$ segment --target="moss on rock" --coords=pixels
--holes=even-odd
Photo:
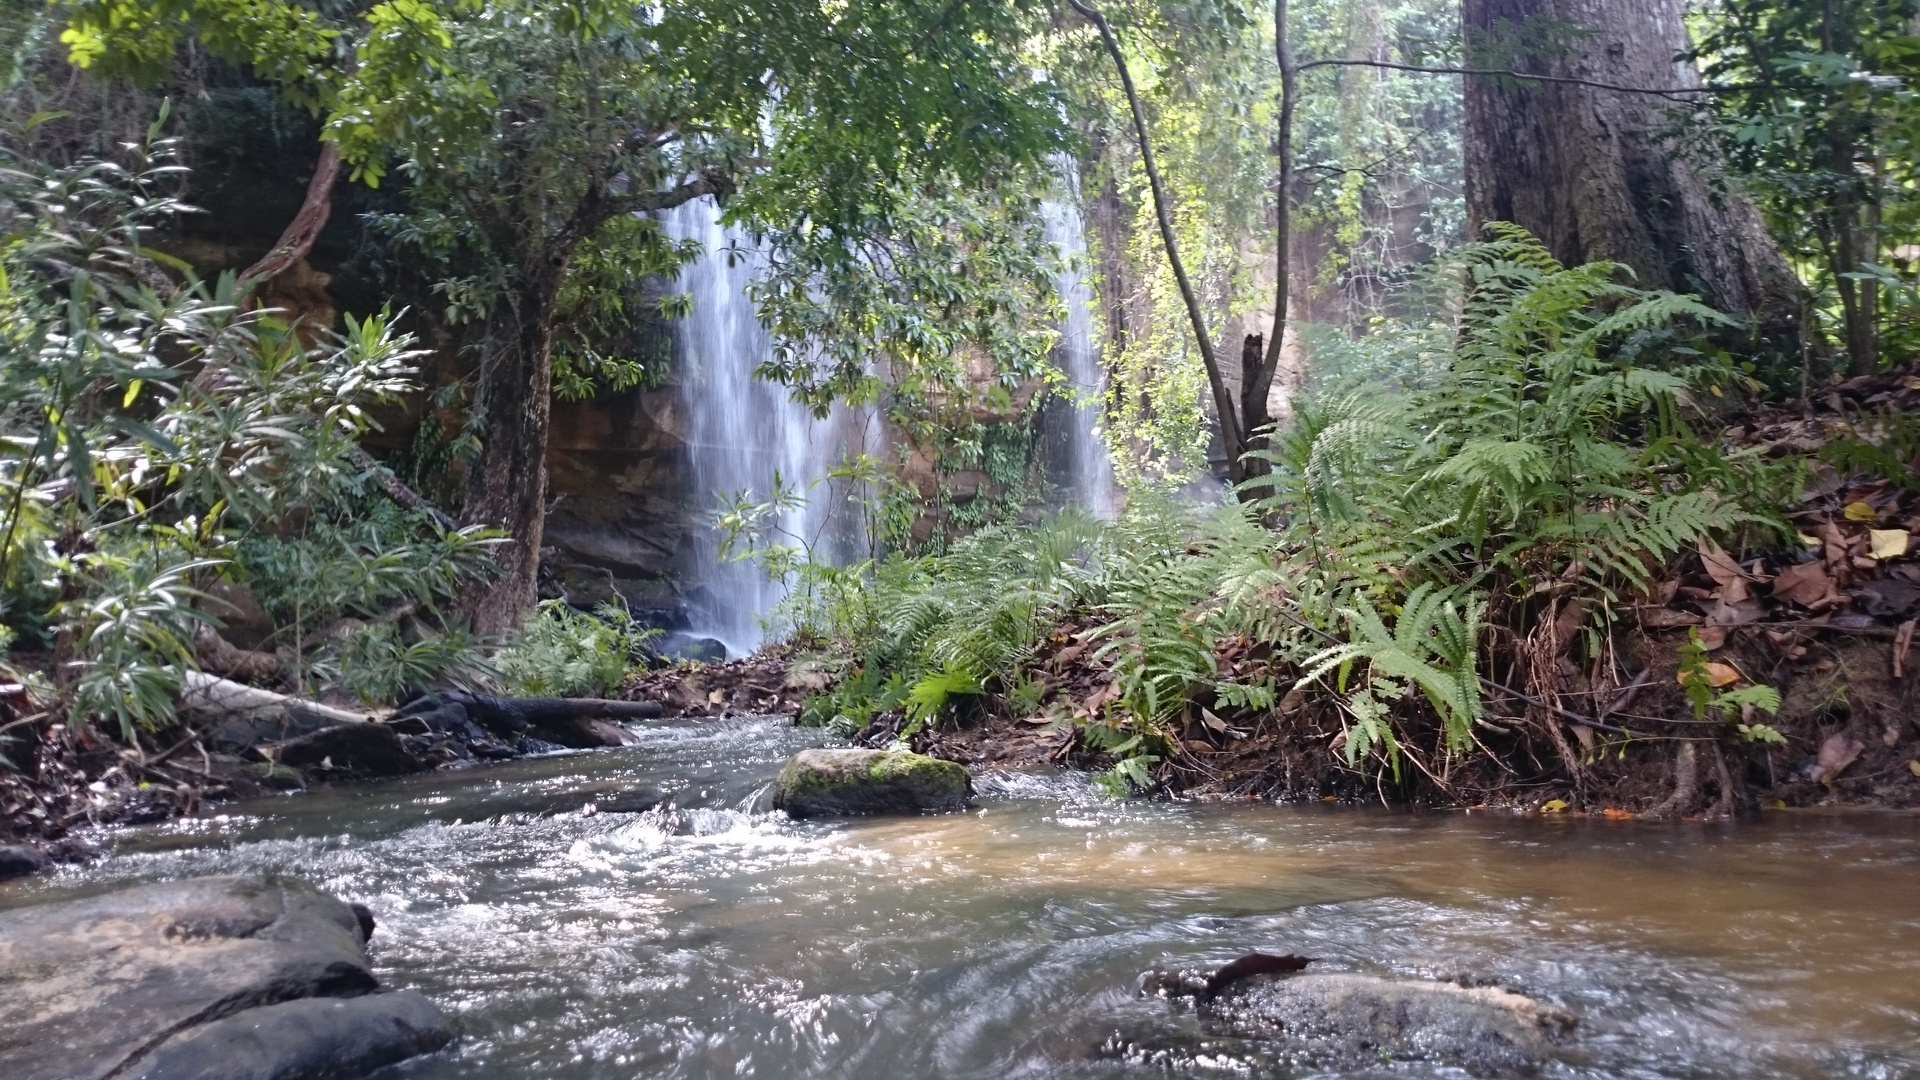
[[[783,767],[775,782],[774,806],[797,818],[832,816],[939,812],[964,809],[972,787],[966,768],[955,763],[905,751],[850,749],[814,749],[798,753]]]

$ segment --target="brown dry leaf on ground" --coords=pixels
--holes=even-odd
[[[1836,778],[1859,757],[1864,747],[1863,743],[1842,732],[1828,737],[1822,744],[1811,778],[1817,783],[1827,783]]]
[[[1772,591],[1775,598],[1812,609],[1835,594],[1835,582],[1819,561],[1786,567],[1772,581]]]
[[[1731,685],[1739,681],[1742,677],[1741,673],[1731,665],[1717,662],[1707,663],[1705,670],[1709,685],[1715,688],[1719,688]]]
[[[1744,584],[1751,577],[1738,562],[1711,540],[1702,539],[1697,547],[1707,573],[1723,590],[1738,583],[1743,592],[1730,599],[1738,599],[1744,596]]]

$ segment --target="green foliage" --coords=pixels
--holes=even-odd
[[[1911,82],[1920,72],[1920,43],[1912,0],[1827,0],[1819,4],[1779,0],[1725,0],[1702,10],[1695,47],[1707,83],[1721,88],[1706,101],[1712,119],[1705,132],[1736,168],[1744,189],[1756,197],[1775,234],[1815,294],[1814,320],[1835,332],[1856,374],[1871,371],[1881,358],[1908,356],[1920,343],[1920,307],[1915,306],[1916,263],[1912,246],[1920,241],[1920,154],[1920,99]]]
[[[387,520],[388,557],[366,561],[366,545],[343,539],[372,500],[356,441],[371,425],[367,406],[389,402],[409,387],[410,339],[394,333],[387,316],[348,321],[346,331],[311,347],[268,312],[240,313],[230,282],[175,281],[142,239],[179,209],[164,191],[180,171],[155,123],[132,168],[95,160],[50,170],[0,149],[0,238],[0,603],[12,630],[53,647],[57,691],[74,718],[110,719],[125,736],[170,722],[181,673],[194,666],[195,631],[222,613],[202,592],[219,575],[231,576],[269,597],[331,589],[331,599],[309,601],[284,644],[295,657],[296,678],[322,663],[307,633],[352,611],[376,616],[392,600],[410,601],[423,612],[490,568],[481,533],[432,534],[418,521]],[[464,639],[424,646],[418,634],[407,647],[405,670],[416,675],[458,665],[468,653]],[[303,545],[298,565],[249,562],[252,552]],[[348,674],[349,664],[333,667],[344,683],[365,688],[381,680]],[[321,649],[328,664],[345,656]]]
[[[1525,636],[1536,586],[1591,599],[1592,618],[1605,621],[1623,591],[1646,586],[1651,567],[1704,539],[1782,530],[1776,507],[1792,469],[1744,479],[1758,464],[1699,443],[1686,420],[1696,398],[1738,385],[1729,366],[1685,335],[1723,320],[1691,299],[1619,285],[1615,266],[1559,267],[1531,236],[1507,227],[1495,242],[1463,248],[1455,264],[1464,284],[1460,322],[1420,346],[1446,349],[1393,392],[1334,387],[1301,401],[1268,450],[1271,495],[1256,505],[1195,509],[1136,492],[1120,520],[1106,525],[1068,514],[1033,525],[988,528],[936,556],[884,561],[875,572],[876,633],[859,642],[860,680],[836,692],[836,715],[850,715],[848,699],[890,685],[891,704],[928,717],[963,686],[1022,716],[1047,712],[1077,726],[1083,746],[1119,759],[1101,782],[1115,793],[1151,787],[1154,767],[1181,753],[1178,733],[1198,723],[1220,733],[1270,715],[1283,688],[1326,696],[1345,728],[1340,748],[1349,767],[1405,778],[1404,761],[1475,753],[1490,632]],[[1042,645],[1070,639],[1102,691],[1098,706],[1034,696]],[[1767,706],[1764,694],[1742,691],[1712,707]]]
[[[1443,722],[1447,747],[1456,751],[1466,748],[1472,726],[1484,715],[1479,694],[1477,652],[1485,601],[1422,582],[1407,595],[1390,630],[1365,595],[1356,596],[1355,606],[1339,609],[1348,629],[1348,639],[1310,657],[1299,685],[1308,685],[1336,667],[1341,669],[1340,686],[1345,687],[1349,666],[1362,659],[1368,663],[1368,681],[1363,691],[1349,698],[1348,707],[1362,733],[1349,734],[1349,761],[1357,760],[1373,742],[1392,747],[1392,739],[1377,732],[1384,719],[1383,702],[1391,702],[1410,684],[1418,688]]]
[[[924,675],[908,689],[905,703],[907,715],[915,728],[926,723],[938,720],[946,711],[954,698],[978,694],[983,689],[979,679],[970,672],[963,669],[948,666]]]
[[[339,687],[368,702],[383,702],[443,681],[472,681],[486,674],[476,655],[479,642],[449,615],[464,586],[493,572],[490,550],[498,541],[485,529],[445,530],[429,518],[350,489],[336,499],[318,500],[277,530],[253,530],[233,542],[232,567],[280,628],[273,643],[287,652],[296,687],[311,682]]]
[[[774,341],[773,355],[760,368],[760,376],[785,385],[823,416],[833,402],[885,402],[890,418],[919,434],[937,425],[964,426],[974,405],[1005,411],[1022,385],[1047,373],[1058,305],[1051,286],[1049,248],[1043,241],[1039,195],[1031,179],[1024,185],[1009,181],[979,192],[927,185],[936,195],[909,186],[859,221],[844,224],[775,222],[767,226],[768,266],[751,287],[751,296]]]
[[[1719,667],[1708,660],[1709,652],[1696,629],[1689,628],[1688,641],[1676,649],[1679,660],[1678,680],[1698,722],[1712,715],[1734,726],[1741,737],[1750,742],[1783,746],[1787,740],[1776,728],[1753,720],[1755,712],[1776,715],[1783,700],[1777,689],[1762,683],[1722,691],[1717,688],[1714,668]]]
[[[493,659],[500,683],[511,693],[522,696],[614,697],[632,670],[645,665],[647,646],[660,631],[640,626],[622,607],[603,603],[590,615],[576,610],[559,600],[543,601],[533,617],[521,629],[513,642]]]
[[[840,461],[804,490],[794,488],[776,471],[768,497],[757,501],[752,492],[733,493],[716,516],[721,558],[753,562],[769,579],[786,583],[787,594],[773,612],[762,618],[771,634],[809,643],[849,642],[869,635],[874,617],[870,579],[877,552],[902,537],[913,521],[909,491],[895,479],[882,461],[860,453]],[[846,565],[833,562],[822,541],[850,531],[867,539],[869,556]],[[816,530],[797,529],[792,522],[811,499],[818,499],[826,508]]]

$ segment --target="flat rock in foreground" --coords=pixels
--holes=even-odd
[[[108,1077],[142,1077],[148,1080],[296,1080],[353,1076],[446,1045],[453,1030],[438,1009],[414,993],[380,993],[368,966],[362,920],[352,907],[296,879],[249,876],[202,878],[127,889],[99,896],[0,913],[0,1075],[12,1080],[104,1080]]]
[[[905,751],[858,749],[811,749],[798,753],[784,766],[775,781],[774,806],[795,818],[860,815],[941,812],[965,809],[972,788],[966,769],[955,763]]]
[[[1326,1067],[1355,1067],[1387,1061],[1421,1060],[1450,1065],[1478,1075],[1504,1075],[1532,1069],[1549,1056],[1554,1039],[1573,1028],[1574,1017],[1522,995],[1493,987],[1468,988],[1448,983],[1388,979],[1359,974],[1331,973],[1247,981],[1224,992],[1210,1005],[1211,1025],[1234,1035],[1283,1040],[1288,1051]]]

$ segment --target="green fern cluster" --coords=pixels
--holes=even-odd
[[[937,558],[892,562],[880,570],[875,605],[881,629],[862,670],[892,673],[895,700],[928,721],[965,695],[1006,694],[1022,686],[1040,644],[1069,624],[1096,645],[1089,657],[1118,693],[1106,712],[1080,718],[1089,747],[1121,755],[1115,786],[1147,787],[1151,764],[1176,751],[1175,733],[1192,722],[1258,721],[1290,690],[1326,695],[1343,722],[1345,760],[1359,770],[1375,762],[1397,775],[1410,744],[1439,755],[1469,752],[1482,719],[1488,625],[1500,621],[1512,640],[1524,639],[1539,606],[1524,601],[1544,581],[1591,598],[1592,618],[1605,619],[1626,591],[1647,588],[1653,568],[1706,537],[1734,544],[1741,533],[1785,530],[1774,509],[1799,474],[1705,445],[1687,423],[1698,402],[1738,385],[1731,365],[1684,337],[1728,322],[1692,298],[1626,286],[1614,264],[1562,268],[1531,235],[1498,225],[1492,241],[1465,249],[1455,266],[1464,289],[1449,358],[1394,390],[1337,388],[1295,403],[1293,420],[1260,453],[1272,466],[1261,503],[1197,511],[1136,494],[1123,520],[1106,527],[1071,514],[1034,526],[987,529]]]
[[[646,647],[660,631],[640,626],[622,607],[604,603],[591,614],[576,610],[559,600],[542,601],[534,617],[525,624],[513,644],[500,651],[494,662],[505,689],[522,696],[614,697],[630,671],[645,664]]]

